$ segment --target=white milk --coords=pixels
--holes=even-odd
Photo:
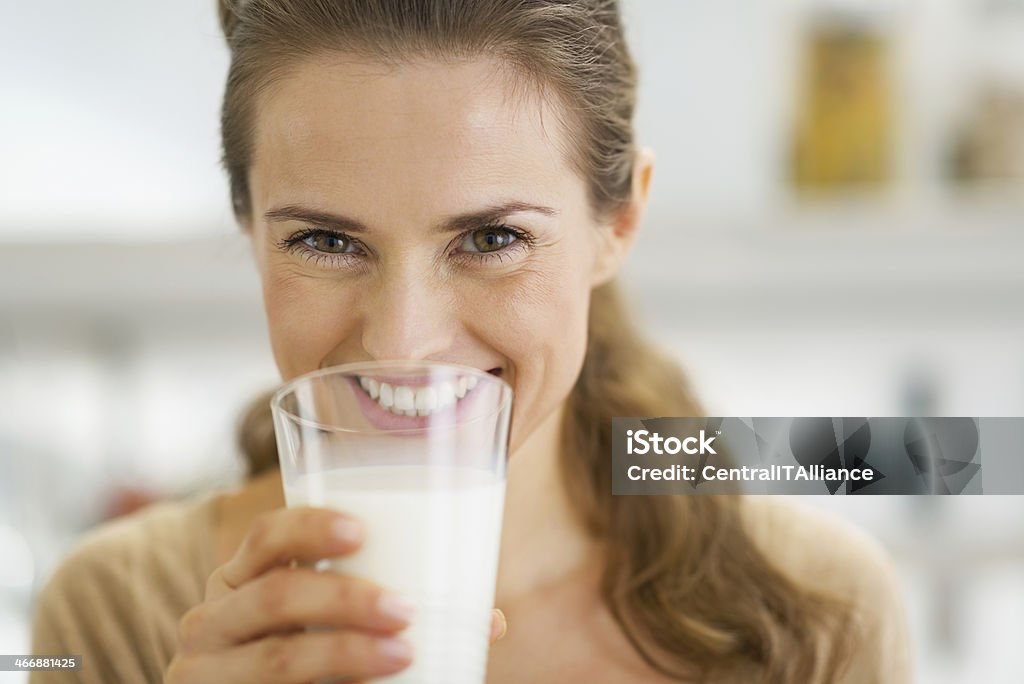
[[[288,506],[309,505],[336,509],[360,518],[368,530],[364,544],[354,555],[320,563],[317,568],[329,568],[366,578],[413,600],[419,608],[418,615],[401,634],[414,648],[413,664],[399,674],[375,680],[392,684],[483,684],[485,677],[488,640],[495,589],[505,482],[491,472],[477,469],[410,465],[344,467],[312,476],[301,476],[285,490]]]

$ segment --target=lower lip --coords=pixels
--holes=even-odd
[[[398,415],[383,407],[362,388],[357,378],[347,377],[363,413],[374,427],[383,430],[421,430],[434,426],[455,424],[465,419],[475,403],[475,398],[485,384],[480,382],[473,390],[469,390],[462,399],[457,399],[454,404],[442,410],[436,410],[425,416],[412,416]]]

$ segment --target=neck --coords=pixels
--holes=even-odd
[[[560,407],[545,420],[510,458],[497,585],[496,605],[502,606],[575,578],[591,564],[597,546],[587,536],[575,517],[562,480],[559,461],[561,428],[564,407]]]

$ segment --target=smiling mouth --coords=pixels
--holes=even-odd
[[[413,379],[405,379],[405,383],[394,379],[385,380],[366,376],[358,376],[359,384],[369,397],[380,406],[393,414],[403,416],[427,416],[449,409],[470,394],[478,384],[478,378],[472,375],[460,375],[448,380],[426,384],[429,378],[425,378],[420,383]],[[500,367],[486,372],[500,378],[502,373]]]

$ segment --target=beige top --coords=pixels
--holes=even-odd
[[[91,531],[62,563],[38,597],[33,628],[33,653],[39,655],[77,654],[83,656],[82,670],[73,673],[35,672],[29,684],[76,682],[96,684],[159,682],[175,651],[177,623],[186,611],[203,600],[206,580],[215,568],[215,515],[217,495],[207,494],[179,502],[160,503]],[[864,646],[842,682],[900,684],[910,682],[909,648],[900,583],[887,556],[876,541],[844,520],[791,498],[776,496],[749,496],[744,499],[752,535],[759,546],[793,579],[850,598],[859,609]]]

